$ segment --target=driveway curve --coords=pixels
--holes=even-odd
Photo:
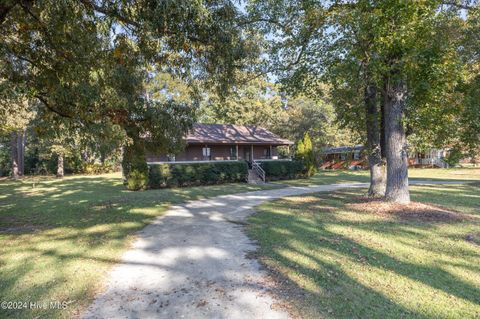
[[[255,244],[242,231],[242,223],[253,211],[253,207],[276,198],[307,193],[331,191],[344,188],[363,188],[369,185],[365,183],[322,185],[303,187],[292,187],[235,194],[188,202],[184,204],[171,207],[167,212],[141,231],[129,251],[124,254],[120,262],[111,270],[105,292],[98,296],[82,316],[84,318],[264,318],[274,319],[289,318],[288,314],[274,306],[275,301],[265,287],[266,275],[256,260],[247,257],[247,253],[256,250]],[[426,184],[438,182],[414,182]]]

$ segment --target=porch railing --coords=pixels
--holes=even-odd
[[[448,165],[443,159],[439,158],[424,158],[422,159],[418,159],[419,164],[425,165],[429,165],[436,166],[442,168],[448,168]]]
[[[252,165],[252,170],[261,178],[264,183],[265,181],[265,172],[258,162],[255,160],[253,160]]]

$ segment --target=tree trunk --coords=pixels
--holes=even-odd
[[[25,130],[19,130],[17,133],[17,155],[18,175],[20,176],[24,176],[24,172],[25,170],[24,165],[24,161],[25,141]]]
[[[57,165],[57,170],[56,177],[59,178],[63,178],[64,176],[64,158],[63,154],[58,154]]]
[[[368,192],[368,197],[383,197],[385,194],[385,173],[382,161],[380,139],[380,132],[379,115],[377,103],[377,87],[373,84],[368,84],[365,88],[364,99],[366,110],[366,121],[367,143],[368,160],[370,169],[370,186]]]
[[[398,79],[390,79],[387,88],[387,102],[385,105],[385,129],[386,147],[387,173],[386,200],[405,204],[410,202],[410,198],[408,186],[408,167],[407,144],[404,127],[402,121],[406,105],[407,89],[404,80]]]
[[[385,105],[387,102],[387,82],[388,81],[384,80],[385,83],[383,87],[381,100],[380,101],[380,138],[381,156],[383,161],[386,161],[386,152],[387,146],[386,148],[385,133]]]
[[[11,166],[12,172],[12,177],[13,179],[17,179],[19,178],[18,165],[18,147],[17,136],[17,132],[12,132],[11,135],[11,158],[12,168]]]

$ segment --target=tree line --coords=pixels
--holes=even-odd
[[[478,127],[480,112],[479,103],[470,100],[478,96],[479,36],[479,7],[477,1],[437,1],[433,0],[417,1],[287,1],[250,1],[248,7],[257,27],[267,34],[276,34],[267,41],[269,53],[265,68],[273,68],[282,83],[294,92],[307,92],[314,96],[320,96],[325,92],[318,83],[329,83],[336,111],[341,120],[366,134],[371,181],[369,195],[407,204],[410,200],[408,189],[408,150],[407,135],[416,135],[420,139],[426,139],[433,145],[461,147],[470,154],[478,154],[480,138]]]
[[[455,147],[469,154],[478,154],[479,142],[479,6],[477,1],[449,1],[433,0],[411,1],[388,0],[368,1],[253,0],[238,4],[230,1],[171,1],[27,0],[0,4],[0,56],[0,117],[2,134],[11,135],[12,166],[19,165],[22,172],[23,132],[27,121],[50,152],[55,154],[60,167],[66,155],[87,151],[101,157],[123,145],[122,164],[125,178],[145,175],[148,169],[144,155],[149,151],[175,153],[182,147],[182,137],[195,120],[264,123],[275,131],[299,140],[309,131],[314,144],[331,145],[342,135],[366,140],[371,179],[369,195],[403,203],[409,202],[407,155],[409,141],[426,141],[430,144]]]

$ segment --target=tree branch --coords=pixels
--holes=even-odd
[[[108,9],[102,6],[97,5],[94,1],[84,0],[79,0],[83,5],[107,16],[114,17],[118,19],[120,21],[126,24],[131,26],[138,27],[140,26],[137,22],[127,17],[121,15],[120,13],[113,10]]]
[[[46,108],[60,116],[66,118],[70,118],[71,120],[72,116],[71,115],[60,111],[52,107],[48,102],[45,97],[42,96],[38,94],[36,94],[35,97],[43,103]]]
[[[2,24],[6,18],[8,14],[17,4],[17,2],[13,1],[9,2],[0,4],[0,24]]]
[[[461,0],[459,1],[442,1],[443,6],[444,5],[447,5],[462,9],[467,10],[472,10],[476,7],[465,3],[464,2],[463,4]]]

